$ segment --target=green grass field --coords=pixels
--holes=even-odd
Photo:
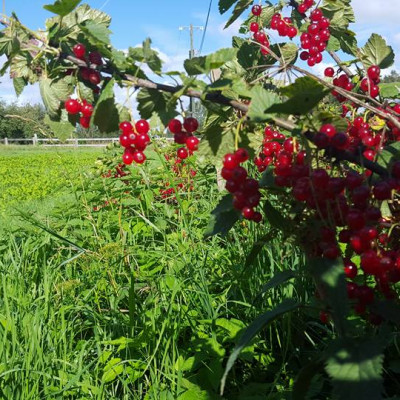
[[[182,190],[176,199],[163,199],[159,193],[165,186],[178,184],[162,157],[152,156],[143,167],[132,167],[124,180],[101,177],[120,161],[120,150],[110,151],[102,161],[95,162],[102,150],[81,150],[1,149],[0,153],[0,165],[2,180],[3,222],[0,231],[0,398],[13,400],[66,399],[139,399],[170,400],[235,399],[248,400],[289,398],[299,359],[298,345],[307,352],[318,351],[317,337],[327,329],[318,324],[306,326],[300,315],[293,313],[274,323],[246,347],[228,378],[224,397],[219,396],[219,384],[227,358],[243,330],[257,316],[286,297],[308,298],[305,281],[300,288],[290,284],[262,292],[263,285],[275,274],[288,268],[302,269],[303,258],[292,243],[284,243],[270,227],[242,222],[225,238],[202,238],[211,211],[222,195],[217,188],[215,171],[206,166],[198,168],[193,191]],[[321,382],[312,383],[319,394],[323,392]],[[299,339],[306,332],[310,340]]]

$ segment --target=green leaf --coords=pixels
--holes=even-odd
[[[206,56],[199,57],[195,57],[191,59],[185,60],[184,65],[186,72],[190,75],[208,74],[212,69],[217,69],[221,67],[229,61],[233,60],[236,57],[237,49],[233,48],[225,48],[217,51]]]
[[[59,121],[54,121],[50,119],[48,115],[46,115],[44,120],[45,124],[49,126],[54,136],[55,137],[61,140],[62,142],[69,138],[71,138],[75,130],[75,125],[70,123],[68,120],[67,116],[66,116]]]
[[[269,244],[272,240],[276,238],[276,233],[275,231],[271,231],[255,242],[251,250],[246,257],[245,266],[244,264],[244,269],[246,269],[253,264],[259,254],[262,250],[265,245]]]
[[[63,17],[70,13],[78,6],[81,1],[82,0],[57,0],[52,4],[51,4],[43,6],[43,8],[55,14],[59,15]]]
[[[264,208],[266,218],[271,225],[271,226],[276,228],[282,231],[286,231],[291,225],[291,222],[284,218],[282,214],[267,200],[265,200],[263,208]]]
[[[80,26],[82,30],[87,36],[89,40],[93,45],[97,45],[100,43],[108,45],[110,44],[110,36],[111,32],[108,28],[106,24],[95,22],[97,21],[88,20],[81,24]]]
[[[263,294],[269,290],[274,288],[286,282],[291,279],[295,278],[296,276],[295,272],[291,270],[285,270],[274,275],[274,277],[267,283],[262,287],[260,294]]]
[[[357,57],[358,47],[357,41],[355,33],[349,30],[345,29],[338,28],[336,29],[331,29],[331,35],[332,41],[336,39],[339,45],[338,49],[332,51],[342,50],[346,53]],[[331,50],[331,48],[328,49]]]
[[[235,7],[232,15],[228,21],[225,26],[225,30],[227,28],[239,18],[242,14],[253,2],[253,0],[239,0],[236,5]]]
[[[365,67],[367,68],[372,65],[378,65],[382,69],[390,67],[394,62],[394,53],[392,47],[387,45],[386,41],[378,34],[373,33],[363,48],[361,49],[362,61]]]
[[[22,92],[27,84],[27,82],[24,78],[20,77],[18,77],[13,79],[13,83],[14,87],[17,97],[19,97]]]
[[[261,315],[255,320],[254,320],[242,335],[230,356],[228,360],[226,365],[224,374],[221,380],[221,396],[223,393],[227,376],[229,372],[232,368],[234,364],[240,353],[263,328],[279,317],[285,314],[298,308],[301,305],[292,299],[284,300],[284,301],[273,309]]]
[[[157,74],[161,74],[162,66],[162,62],[158,55],[158,54],[155,50],[151,49],[151,43],[152,43],[150,38],[147,38],[143,43],[143,53],[144,59],[147,64],[151,70]]]
[[[289,42],[281,45],[279,45],[280,57],[282,58],[283,62],[285,65],[289,65],[293,64],[297,60],[298,52],[298,48],[296,44],[291,42]]]
[[[233,5],[233,4],[237,2],[237,0],[219,0],[219,10],[220,14],[222,14],[229,10]]]
[[[59,119],[60,113],[60,101],[57,93],[52,87],[52,83],[53,81],[47,78],[42,77],[39,82],[40,91],[43,102],[45,107],[48,114],[51,119]]]
[[[137,97],[138,105],[138,110],[140,114],[143,119],[150,119],[154,113],[159,116],[164,125],[168,125],[169,120],[173,119],[177,115],[176,106],[176,102],[172,102],[173,94],[162,92],[152,89],[141,89]]]
[[[108,383],[113,381],[114,380],[122,373],[124,369],[124,365],[122,363],[122,359],[120,358],[112,358],[107,364],[104,369],[104,374],[103,372],[102,380],[104,383]]]
[[[275,113],[292,115],[305,114],[312,110],[329,92],[326,88],[311,78],[309,77],[302,77],[297,79],[294,83],[280,90],[282,94],[288,96],[288,100],[282,103],[271,106],[264,112],[269,113]]]
[[[204,237],[210,237],[219,234],[226,235],[229,231],[239,219],[240,215],[238,211],[233,208],[232,201],[232,195],[226,194],[221,200],[215,209],[211,213],[209,223],[204,233]]]
[[[326,370],[331,378],[334,389],[334,394],[338,399],[355,400],[378,400],[382,399],[383,386],[382,382],[383,350],[384,346],[379,338],[366,339],[362,340],[359,338],[355,339],[338,339],[328,350],[328,357],[326,365]]]
[[[400,95],[400,82],[392,82],[390,83],[382,83],[379,85],[380,89],[380,95],[385,98],[391,99],[395,99],[399,97]]]
[[[280,99],[276,93],[264,89],[259,84],[252,89],[252,99],[248,114],[248,116],[252,121],[257,122],[262,122],[271,119],[271,114],[265,112],[272,107],[276,103],[280,103]]]
[[[345,332],[347,327],[347,316],[349,312],[349,308],[345,276],[343,263],[341,259],[333,260],[322,258],[314,258],[309,261],[309,268],[316,282],[317,288],[320,294],[321,298],[331,310],[332,317],[339,332]]]
[[[99,131],[103,133],[110,133],[118,131],[119,122],[120,122],[118,109],[116,105],[114,90],[115,80],[113,77],[106,85],[102,91],[100,96],[96,104],[92,117],[91,122],[98,127]]]
[[[293,386],[293,400],[303,400],[308,398],[307,395],[311,386],[312,380],[316,374],[323,372],[324,363],[320,360],[314,360],[302,368],[299,373]]]
[[[388,146],[385,146],[383,150],[379,153],[378,154],[378,164],[381,165],[385,167],[389,167],[392,162],[396,160],[400,159],[400,142],[396,142]]]

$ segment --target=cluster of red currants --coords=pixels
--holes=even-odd
[[[189,117],[184,119],[183,125],[178,119],[173,119],[169,122],[168,127],[170,132],[174,134],[174,139],[175,143],[180,144],[185,144],[187,147],[182,147],[177,150],[177,157],[182,160],[186,159],[190,155],[191,155],[198,150],[200,140],[192,133],[196,132],[199,126],[197,119],[192,117]]]
[[[259,172],[262,172],[266,170],[268,166],[275,162],[278,162],[279,155],[281,151],[284,151],[284,149],[279,141],[281,141],[285,139],[285,135],[277,131],[275,131],[269,126],[265,128],[264,135],[263,146],[259,155],[254,160],[254,162],[257,167]],[[288,145],[285,140],[286,145]]]
[[[257,22],[252,21],[250,25],[249,30],[253,33],[253,37],[255,41],[259,43],[261,46],[260,50],[263,55],[267,55],[270,45],[268,37],[261,29],[260,31],[260,26],[258,22]],[[252,7],[252,14],[257,17],[261,16],[262,8],[260,5],[256,5]]]
[[[297,9],[300,14],[303,14],[307,12],[313,5],[314,1],[312,0],[304,0],[303,2],[299,4]]]
[[[130,122],[126,121],[122,122],[119,127],[122,132],[119,139],[121,144],[125,149],[123,156],[123,164],[129,165],[134,162],[137,164],[142,164],[145,162],[146,158],[144,151],[150,142],[150,138],[148,135],[150,128],[149,123],[145,120],[138,120],[134,127]]]
[[[276,30],[278,32],[279,36],[283,37],[287,36],[291,39],[295,37],[298,33],[297,29],[293,24],[291,18],[287,17],[282,18],[281,14],[278,13],[273,15],[270,26],[272,30]]]
[[[302,49],[307,50],[300,53],[300,57],[303,61],[307,61],[307,64],[311,67],[319,63],[323,60],[322,52],[326,50],[328,42],[330,38],[330,22],[328,18],[324,17],[322,10],[316,7],[310,14],[311,23],[308,27],[306,32],[302,33],[300,37]]]
[[[86,60],[86,48],[84,44],[78,42],[73,48],[73,52],[76,57],[80,59],[100,67],[103,63],[102,57],[100,53],[96,51],[90,52]],[[80,75],[83,81],[88,81],[96,86],[101,82],[102,78],[101,73],[95,69],[84,67],[80,68]]]
[[[175,186],[177,188],[172,187],[168,181],[164,183],[164,188],[160,189],[160,193],[162,198],[170,202],[176,202],[176,195],[175,197],[176,190],[179,191],[193,191],[194,187],[193,183],[193,179],[198,173],[188,165],[184,163],[182,159],[178,157],[174,157],[167,153],[164,156],[167,162],[171,165],[171,169],[176,177],[177,181],[178,181]]]
[[[373,65],[368,68],[367,73],[367,77],[363,78],[360,84],[360,87],[363,92],[368,93],[371,97],[375,98],[379,95],[380,89],[378,85],[380,82],[380,70],[379,66]]]
[[[368,68],[367,73],[367,77],[363,78],[360,83],[360,88],[364,93],[368,93],[373,99],[379,95],[380,89],[378,85],[380,81],[380,70],[379,66],[373,65]],[[348,91],[352,91],[355,87],[355,84],[351,82],[350,78],[345,74],[341,74],[341,75],[333,79],[333,84],[338,87]],[[331,67],[325,68],[324,75],[330,78],[334,77],[335,73],[334,69]],[[343,102],[347,99],[336,91],[337,90],[332,90],[332,95],[336,97],[339,102]]]
[[[351,280],[348,284],[348,294],[350,299],[357,300],[353,303],[355,312],[366,316],[366,307],[378,296],[390,299],[396,296],[391,286],[400,281],[400,249],[394,249],[388,233],[392,225],[390,221],[383,218],[380,211],[382,202],[392,199],[393,193],[400,191],[400,161],[394,162],[391,168],[391,177],[375,182],[371,187],[367,179],[368,170],[363,174],[353,171],[334,173],[328,165],[315,168],[312,163],[306,160],[305,154],[291,137],[282,142],[278,132],[267,126],[265,144],[267,144],[261,169],[264,169],[264,160],[268,160],[266,164],[273,165],[276,186],[290,188],[291,195],[299,202],[303,203],[310,217],[322,226],[315,236],[309,235],[304,239],[310,255],[332,259],[336,259],[345,255],[344,260],[346,278]],[[375,282],[375,287],[365,284],[359,285],[352,281],[361,273],[351,260],[352,256],[361,256],[360,267],[366,282],[370,282],[372,277]],[[331,125],[324,125],[319,132],[325,135],[330,145],[336,145],[336,128]],[[366,124],[360,116],[353,121],[351,131],[364,131],[365,136],[368,131]],[[368,317],[371,322],[377,323],[381,318],[370,312]],[[343,253],[339,243],[343,243],[346,247]],[[260,163],[258,156],[256,164]]]
[[[68,99],[65,103],[65,108],[68,114],[73,115],[81,114],[79,122],[82,127],[86,129],[90,127],[91,116],[92,116],[94,110],[93,105],[84,100],[81,102],[75,99]]]
[[[233,196],[233,207],[238,210],[240,210],[244,218],[258,223],[262,221],[262,214],[254,209],[259,205],[261,198],[261,194],[259,191],[259,184],[257,180],[248,177],[248,173],[246,169],[240,165],[248,160],[249,156],[247,150],[240,148],[234,153],[229,153],[224,156],[223,167],[221,173],[222,178],[226,180],[226,188]]]

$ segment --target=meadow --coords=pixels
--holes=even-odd
[[[194,163],[180,169],[179,176],[173,173],[169,162],[155,148],[145,166],[119,170],[120,148],[86,150],[0,149],[2,215],[2,227],[0,231],[0,398],[9,399],[215,399],[290,399],[294,377],[311,353],[325,346],[322,338],[330,329],[318,322],[318,311],[305,310],[290,314],[273,323],[244,349],[229,376],[224,396],[219,396],[219,386],[227,358],[245,327],[261,313],[288,297],[306,301],[312,296],[311,283],[299,278],[300,283],[291,281],[282,286],[264,285],[278,272],[289,269],[302,270],[305,260],[294,244],[283,241],[273,227],[241,221],[226,237],[203,238],[211,212],[222,195],[217,186],[215,168],[205,165],[196,167],[196,175],[189,173]],[[313,379],[311,394],[324,395],[324,380]],[[175,194],[165,195],[165,188],[176,188]]]

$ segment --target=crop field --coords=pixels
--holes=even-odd
[[[302,266],[302,257],[290,243],[282,246],[276,233],[271,231],[268,238],[248,222],[243,222],[225,239],[203,238],[212,208],[221,196],[217,186],[215,170],[206,166],[197,168],[197,174],[188,173],[193,166],[183,167],[177,177],[168,163],[154,152],[146,166],[118,170],[119,151],[79,150],[1,149],[2,199],[13,213],[2,215],[3,226],[0,232],[0,268],[2,279],[0,290],[0,372],[2,377],[0,397],[10,399],[143,399],[216,399],[225,358],[246,325],[257,316],[257,310],[285,296],[307,297],[306,292],[295,292],[291,285],[263,292],[263,286],[270,276],[290,266]],[[260,390],[276,399],[294,384],[286,376],[287,363],[294,355],[295,338],[301,329],[308,329],[296,316],[288,317],[273,325],[246,348],[239,360],[243,373],[231,378],[227,398],[256,399]],[[253,245],[267,240],[272,241],[268,249]],[[276,382],[272,371],[281,370],[282,379]],[[182,188],[169,196],[166,189],[170,187]],[[316,326],[310,332],[311,336],[326,328]]]

